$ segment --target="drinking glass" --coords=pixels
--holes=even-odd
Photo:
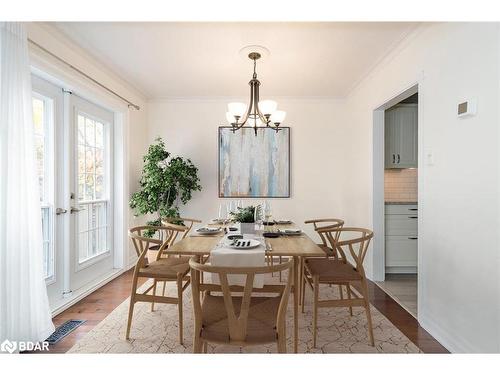
[[[217,219],[219,220],[223,220],[226,219],[226,214],[227,216],[226,210],[226,206],[224,204],[220,203],[219,206]]]
[[[232,200],[226,203],[226,211],[227,220],[229,221],[231,217],[231,212],[233,212],[236,210],[233,207],[234,205]]]
[[[260,204],[256,204],[255,206],[254,204],[254,221],[257,226],[257,230],[261,231],[262,219],[262,207]]]
[[[272,211],[270,202],[269,201],[265,201],[263,205],[263,212],[266,223],[269,223],[271,219],[272,215]]]

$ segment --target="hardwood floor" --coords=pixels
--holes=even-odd
[[[370,302],[390,321],[417,346],[425,353],[448,353],[448,351],[424,329],[419,324],[417,320],[406,310],[393,299],[378,286],[374,283],[369,281]]]
[[[385,281],[375,283],[411,313],[414,317],[418,317],[417,295],[418,285],[417,274],[386,274]]]
[[[126,272],[94,292],[63,312],[53,318],[53,322],[56,327],[62,324],[69,319],[82,319],[87,321],[56,344],[49,347],[49,353],[64,353],[70,349],[76,342],[105,318],[119,305],[130,296],[132,281],[133,269]],[[145,280],[139,283],[142,284]]]
[[[87,321],[55,345],[50,346],[50,353],[66,353],[75,343],[100,322],[120,304],[129,297],[132,279],[132,270],[120,276],[83,299],[67,310],[56,316],[53,320],[56,327],[70,319],[83,319]],[[374,283],[369,282],[370,299],[372,304],[425,353],[447,353],[446,349],[441,345],[419,325],[416,319]]]

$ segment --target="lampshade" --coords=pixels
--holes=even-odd
[[[226,117],[227,121],[231,124],[235,123],[235,118],[230,112],[226,112]]]
[[[276,111],[277,107],[277,102],[276,102],[272,100],[262,100],[258,102],[259,109],[263,115],[270,115],[274,113]]]
[[[278,110],[273,113],[271,117],[271,121],[277,124],[281,124],[284,120],[286,116],[286,113],[287,112]]]
[[[239,116],[237,117],[241,117],[245,114],[246,108],[246,104],[238,102],[233,102],[228,104],[228,110],[234,117]]]

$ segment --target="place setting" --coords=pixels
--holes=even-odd
[[[190,235],[191,237],[202,236],[210,236],[221,235],[224,233],[224,229],[221,227],[203,227],[195,230],[195,233],[194,233]]]

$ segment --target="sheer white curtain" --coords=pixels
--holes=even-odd
[[[35,165],[32,113],[32,95],[26,31],[23,24],[1,22],[0,27],[0,343],[5,339],[16,341],[43,341],[54,331],[48,301],[43,272],[41,213]]]

